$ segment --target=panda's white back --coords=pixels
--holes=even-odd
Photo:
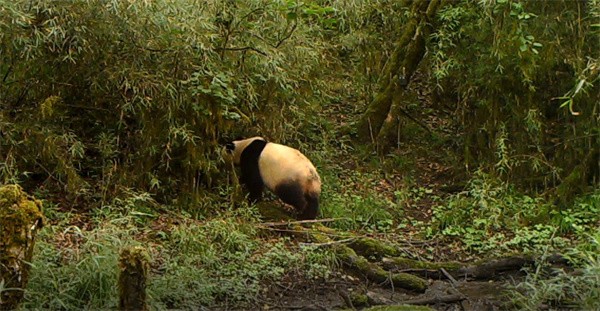
[[[312,183],[312,181],[316,181],[315,185],[319,186],[318,192],[320,192],[320,179],[316,169],[309,159],[297,150],[290,147],[274,143],[267,143],[259,158],[259,170],[265,184],[269,189],[273,191],[276,185],[282,184],[286,181],[293,180],[303,183]]]

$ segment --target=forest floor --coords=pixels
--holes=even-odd
[[[436,270],[434,274],[420,275],[427,283],[427,291],[420,293],[393,286],[389,281],[376,282],[346,267],[340,258],[320,261],[308,257],[316,254],[320,259],[334,253],[327,243],[308,243],[274,230],[265,233],[259,222],[281,221],[257,216],[258,209],[228,201],[232,189],[225,186],[226,191],[195,210],[156,203],[150,194],[131,191],[127,197],[104,201],[101,208],[85,208],[88,204],[65,198],[46,208],[48,223],[36,246],[40,255],[35,258],[26,307],[38,309],[110,308],[116,304],[115,282],[118,253],[124,246],[141,244],[148,248],[151,257],[150,302],[153,309],[173,308],[211,310],[315,310],[362,309],[370,306],[403,304],[426,305],[436,310],[497,310],[510,308],[506,291],[525,279],[526,275],[518,268],[481,280],[455,274],[453,278]],[[421,262],[458,262],[468,264],[483,258],[506,255],[503,247],[497,247],[494,254],[468,249],[458,236],[428,235],[424,232],[434,227],[436,207],[448,205],[450,197],[466,190],[467,175],[459,163],[456,139],[461,133],[451,126],[446,115],[435,115],[443,109],[434,109],[427,95],[418,95],[423,105],[407,111],[436,134],[430,134],[408,118],[402,124],[407,132],[398,138],[398,147],[385,156],[378,156],[372,150],[351,144],[351,139],[344,131],[358,116],[364,105],[358,95],[343,92],[356,92],[352,86],[340,82],[340,93],[337,100],[324,107],[318,118],[328,123],[321,128],[324,143],[310,150],[325,183],[322,201],[325,218],[347,217],[352,219],[346,223],[323,223],[326,227],[341,234],[331,245],[343,244],[348,236],[372,239],[394,245],[403,257]],[[319,266],[329,274],[309,277],[305,272],[307,265]],[[485,233],[474,238],[479,242],[488,237]],[[505,241],[482,241],[493,246]],[[281,204],[265,200],[270,207]],[[475,226],[460,222],[461,227]],[[318,142],[321,137],[309,137]],[[489,218],[485,213],[477,217]],[[390,275],[398,271],[388,269]],[[475,218],[466,217],[471,223]]]
[[[427,305],[435,310],[496,310],[505,309],[506,296],[504,291],[524,278],[525,274],[517,271],[512,271],[497,275],[491,279],[483,281],[466,279],[451,280],[445,277],[429,278],[427,292],[420,293],[393,287],[389,283],[377,284],[359,275],[339,269],[329,280],[305,280],[300,282],[292,276],[268,286],[260,299],[252,306],[257,310],[312,310],[361,309],[367,306],[401,305],[407,303],[417,305]],[[418,257],[432,257],[438,260],[450,260],[467,261],[474,259],[463,252],[455,249],[451,245],[435,242],[426,242],[414,240],[416,242],[403,244],[406,252]],[[450,181],[435,175],[436,171],[446,175],[445,170],[430,162],[419,162],[425,167],[416,170],[424,173],[419,183],[429,189],[438,189]],[[431,200],[420,200],[404,211],[407,216],[427,224],[431,219]],[[404,229],[407,238],[418,235],[418,228],[409,226]],[[405,238],[399,233],[394,237],[378,236],[385,240],[396,240]],[[367,297],[362,306],[360,297]],[[232,309],[227,305],[222,310]],[[426,180],[430,183],[421,183]],[[377,238],[378,234],[371,237]]]
[[[367,306],[401,305],[407,303],[417,305],[427,305],[435,310],[496,310],[505,309],[507,300],[505,289],[524,279],[525,274],[515,271],[497,275],[492,279],[483,281],[462,279],[450,280],[445,278],[428,278],[428,289],[424,294],[393,287],[389,283],[377,284],[364,277],[339,269],[330,280],[304,281],[299,283],[297,279],[280,280],[268,288],[254,307],[258,310],[310,310],[361,309]],[[467,262],[475,258],[447,244],[431,241],[431,243],[415,239],[413,243],[403,243],[406,252],[416,257],[432,257],[441,261],[455,260]],[[418,183],[429,189],[438,189],[452,180],[445,180],[446,172],[439,164],[420,162],[423,167],[416,170],[424,173]],[[431,219],[431,200],[420,200],[405,210],[405,215],[418,221],[428,223]],[[417,227],[407,226],[404,230],[406,236],[386,237],[379,235],[383,240],[410,238],[419,235]],[[364,305],[357,304],[358,297],[368,297]],[[436,176],[434,172],[441,172],[441,176]],[[378,234],[371,237],[377,238]],[[231,309],[227,307],[222,310]]]
[[[428,290],[422,294],[390,286],[389,282],[381,284],[375,283],[362,276],[339,269],[329,280],[305,280],[301,282],[293,278],[287,278],[269,286],[253,306],[256,310],[310,310],[361,309],[367,306],[387,306],[407,304],[426,305],[436,310],[499,310],[505,307],[506,300],[505,289],[523,279],[525,274],[513,270],[484,281],[463,279],[435,278],[428,278]],[[406,199],[402,215],[410,220],[402,230],[397,230],[392,234],[373,233],[370,237],[388,241],[402,241],[403,251],[415,258],[429,259],[433,261],[451,261],[470,262],[478,257],[457,248],[454,244],[441,241],[420,241],[422,226],[410,224],[429,224],[432,219],[432,207],[436,198],[444,198],[453,193],[464,190],[464,173],[456,172],[456,167],[446,155],[453,153],[451,144],[447,144],[444,150],[432,148],[422,142],[423,137],[413,137],[400,142],[394,156],[411,159],[408,170],[402,173],[397,170],[392,174],[386,174],[375,182],[377,192],[392,199],[398,188],[407,186],[428,191],[414,199]],[[358,117],[347,107],[356,107],[356,103],[348,105],[347,100],[357,100],[355,96],[351,95],[344,99],[344,104],[332,104],[324,109],[322,117],[327,119],[339,126]],[[445,117],[424,113],[416,117],[430,128],[444,136],[451,131]],[[366,160],[357,158],[355,154],[345,153],[334,157],[341,160],[340,166],[349,171],[365,166]],[[420,95],[425,107],[421,107],[420,111],[433,112],[426,106],[431,105],[429,100]],[[222,309],[229,310],[228,306]]]

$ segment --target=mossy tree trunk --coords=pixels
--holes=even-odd
[[[557,206],[566,206],[572,202],[577,194],[584,193],[589,184],[598,184],[598,176],[600,176],[600,148],[597,146],[589,150],[587,154],[578,165],[573,168],[573,169],[556,189],[555,194]]]
[[[426,51],[426,39],[431,32],[432,26],[431,22],[441,5],[441,0],[415,0],[411,7],[411,16],[409,22],[405,25],[403,33],[399,39],[395,49],[388,64],[384,70],[381,82],[381,91],[374,98],[361,118],[358,125],[358,139],[362,142],[376,142],[379,150],[387,150],[393,140],[398,124],[401,111],[405,111],[402,107],[410,98],[407,87]]]
[[[149,257],[145,249],[141,247],[125,248],[121,253],[119,262],[120,270],[118,285],[119,289],[119,310],[149,310],[146,301],[146,284],[149,262]]]
[[[28,282],[30,265],[26,263],[32,261],[36,232],[41,228],[43,223],[42,206],[41,202],[27,196],[19,185],[9,185],[0,187],[0,303],[0,310],[12,310],[18,307],[24,296],[24,290]]]

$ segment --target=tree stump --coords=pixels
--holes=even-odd
[[[36,233],[43,226],[42,202],[30,197],[17,185],[0,186],[0,310],[12,310],[18,307],[24,296],[24,290],[28,282],[30,266],[28,263],[32,261],[33,252]]]
[[[149,262],[149,256],[143,247],[133,247],[124,249],[121,253],[119,262],[120,270],[118,283],[119,287],[119,310],[130,310],[143,311],[148,310],[146,302],[146,284]]]

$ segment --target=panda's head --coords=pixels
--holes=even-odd
[[[242,153],[249,144],[256,140],[267,141],[263,138],[258,136],[255,137],[233,141],[226,144],[226,150],[232,155],[234,164],[239,166]]]

